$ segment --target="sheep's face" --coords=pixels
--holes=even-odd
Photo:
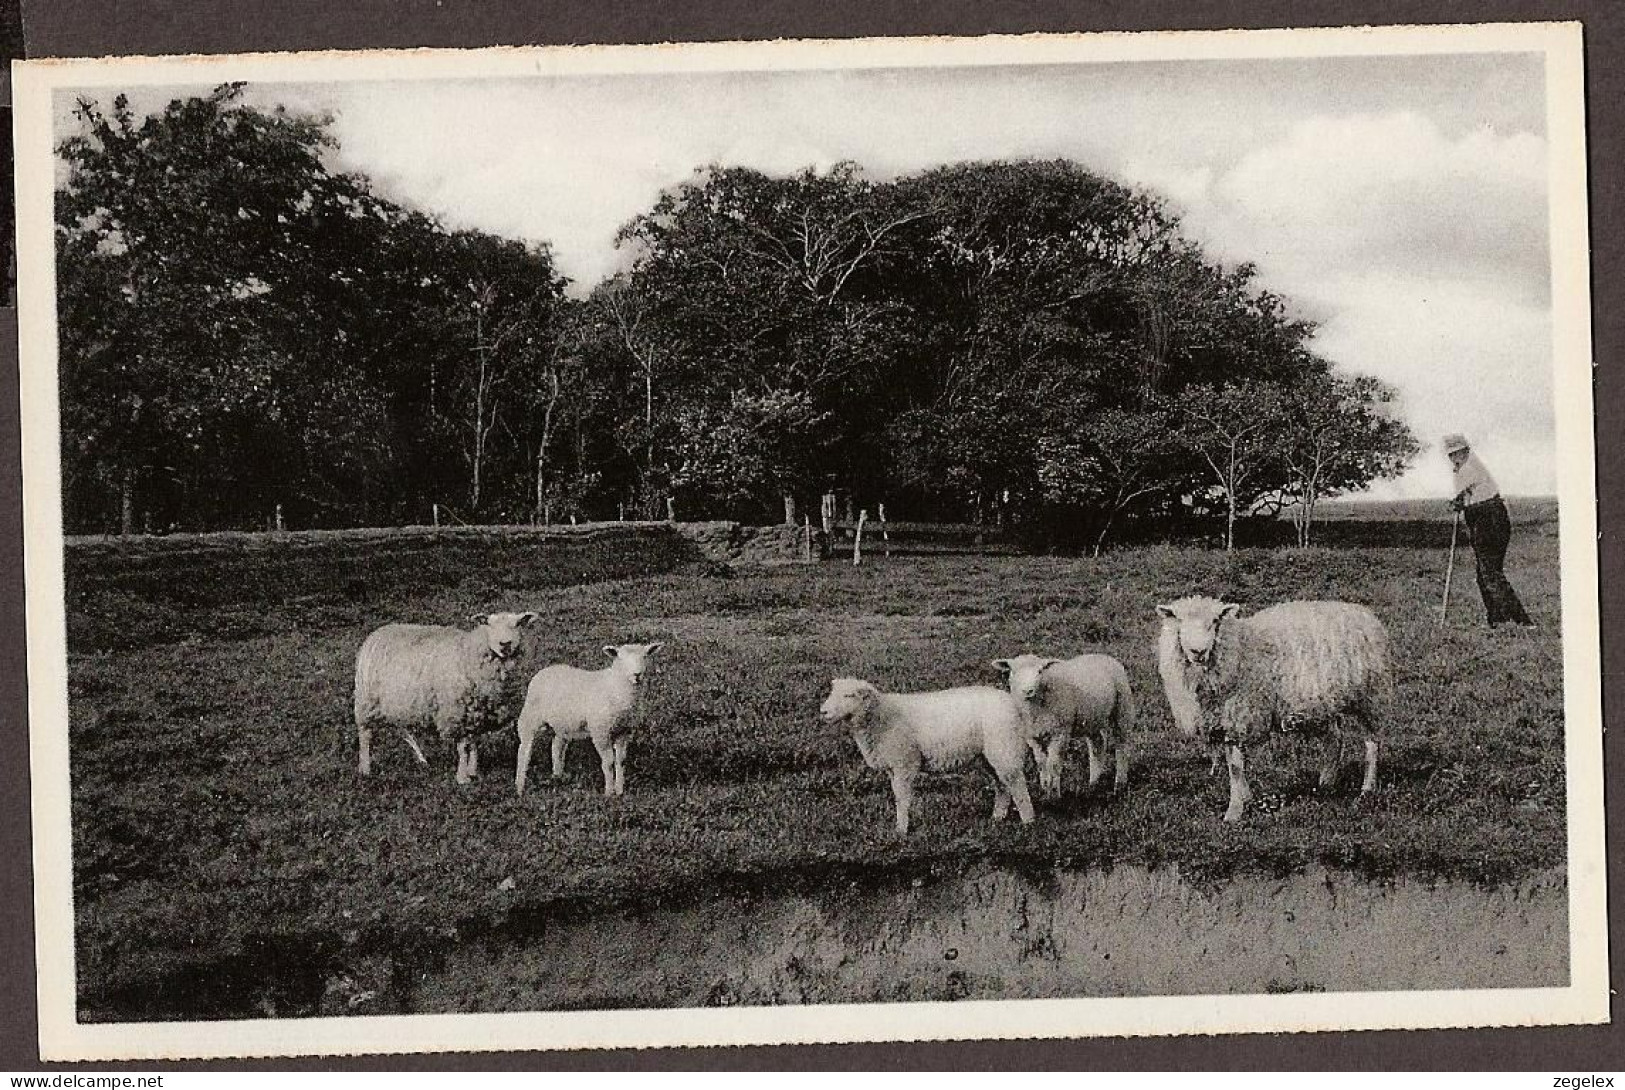
[[[525,630],[535,622],[537,614],[528,611],[520,613],[497,613],[473,617],[474,623],[484,629],[491,655],[496,659],[505,661],[514,657],[522,648],[525,637]]]
[[[834,679],[831,684],[831,691],[820,708],[820,716],[825,723],[832,724],[850,721],[865,714],[878,697],[878,692],[871,683],[857,679]]]
[[[993,660],[992,665],[1005,675],[1010,693],[1027,702],[1039,702],[1043,699],[1047,685],[1045,674],[1048,669],[1056,663],[1055,659],[1028,654],[1013,658]]]
[[[1188,597],[1157,607],[1164,624],[1176,626],[1179,650],[1187,667],[1206,670],[1210,662],[1220,626],[1225,618],[1236,616],[1240,606],[1205,597]]]
[[[638,686],[648,668],[650,658],[663,646],[660,642],[640,644],[604,645],[603,651],[611,658],[616,669],[629,680],[632,685]]]

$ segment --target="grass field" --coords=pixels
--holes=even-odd
[[[1379,500],[1356,497],[1324,500],[1316,508],[1316,519],[1322,521],[1348,521],[1353,520],[1385,523],[1423,521],[1451,522],[1452,515],[1446,503],[1440,499]],[[1505,500],[1513,525],[1549,525],[1556,522],[1558,508],[1556,498],[1549,496],[1506,496]]]
[[[1541,627],[1534,633],[1487,630],[1465,552],[1449,627],[1434,627],[1445,556],[1437,549],[1217,551],[1157,547],[1085,559],[956,557],[742,570],[730,578],[693,570],[560,587],[550,573],[510,568],[420,592],[268,601],[240,628],[241,602],[210,621],[206,608],[175,628],[144,626],[142,640],[93,641],[70,654],[74,869],[80,1002],[104,1017],[237,1013],[239,981],[373,951],[434,950],[617,905],[674,903],[720,890],[817,888],[989,864],[1037,870],[1116,863],[1173,864],[1205,883],[1241,872],[1280,875],[1317,862],[1371,876],[1430,873],[1494,883],[1564,862],[1564,758],[1555,526],[1520,530],[1507,572]],[[605,801],[590,745],[572,750],[570,783],[536,782],[526,799],[513,797],[511,734],[487,741],[479,783],[456,789],[448,753],[427,773],[395,738],[376,746],[374,779],[357,778],[349,705],[354,650],[371,627],[395,619],[454,621],[476,611],[537,609],[541,658],[596,665],[604,642],[666,640],[628,758],[626,797]],[[1154,603],[1198,591],[1259,605],[1302,596],[1368,602],[1388,624],[1396,645],[1399,698],[1388,731],[1381,792],[1361,803],[1354,745],[1332,798],[1311,793],[1313,760],[1281,741],[1253,756],[1254,788],[1287,796],[1282,811],[1222,825],[1226,786],[1197,746],[1174,733],[1153,669]],[[991,785],[974,772],[930,778],[916,798],[915,831],[904,841],[891,832],[889,786],[815,716],[832,675],[858,675],[899,690],[996,681],[987,660],[1028,650],[1070,655],[1089,648],[1120,656],[1137,688],[1143,734],[1129,790],[1118,796],[1084,792],[1077,751],[1065,800],[1041,805],[1036,825],[990,824]],[[79,602],[103,619],[107,603]]]

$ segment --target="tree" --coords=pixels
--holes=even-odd
[[[1172,406],[1178,442],[1198,458],[1208,469],[1213,486],[1221,492],[1226,512],[1225,549],[1233,549],[1237,514],[1250,509],[1256,499],[1282,484],[1277,454],[1283,442],[1287,392],[1277,384],[1245,380],[1220,386],[1192,385],[1182,390]]]
[[[1286,490],[1300,547],[1309,545],[1317,504],[1324,498],[1367,486],[1374,480],[1392,478],[1402,472],[1421,449],[1408,427],[1390,412],[1396,395],[1388,386],[1370,375],[1338,376],[1327,372],[1287,390],[1284,404],[1283,439],[1279,457],[1287,475]]]
[[[1087,426],[1041,438],[1038,445],[1038,475],[1046,498],[1052,502],[1074,504],[1097,514],[1092,554],[1098,556],[1115,519],[1126,511],[1167,489],[1178,455],[1171,432],[1169,413],[1163,405],[1154,403],[1142,409],[1107,408],[1089,415]]]
[[[806,438],[827,422],[827,416],[819,411],[807,396],[775,392],[760,394],[736,392],[726,406],[693,405],[678,417],[674,452],[678,462],[671,481],[692,507],[712,507],[730,516],[763,508],[774,496],[783,497],[806,477]]]
[[[461,427],[465,456],[470,467],[469,508],[478,513],[484,498],[488,453],[492,436],[520,395],[513,387],[523,378],[534,378],[536,359],[553,356],[554,318],[563,285],[554,273],[545,251],[480,233],[460,232],[452,237],[454,268],[460,267],[466,277],[452,292],[450,320],[462,328],[463,363],[453,371],[461,376]]]
[[[625,277],[617,276],[606,281],[595,290],[593,297],[606,329],[632,365],[641,387],[641,418],[625,422],[622,429],[633,438],[628,448],[641,457],[640,473],[644,483],[644,498],[649,505],[654,503],[656,489],[651,486],[656,474],[657,433],[655,423],[655,387],[660,355],[653,332],[657,321],[650,315],[650,304]],[[645,511],[652,518],[656,514],[651,505]]]
[[[710,168],[662,195],[652,210],[625,225],[619,237],[637,256],[625,289],[611,298],[616,323],[646,377],[655,369],[647,346],[657,337],[665,382],[667,419],[693,421],[708,411],[731,412],[736,392],[763,406],[802,405],[796,412],[750,412],[750,431],[778,427],[793,429],[770,438],[776,450],[796,449],[796,457],[774,460],[783,508],[793,511],[796,492],[819,486],[842,464],[838,451],[861,428],[862,418],[834,409],[848,404],[867,374],[883,374],[890,357],[889,339],[901,328],[897,303],[873,290],[886,264],[895,259],[898,237],[922,212],[896,204],[889,188],[867,181],[848,163],[822,174],[809,170],[781,179],[743,168]],[[642,427],[652,447],[645,458],[645,481],[656,471],[653,443],[663,442],[670,451],[678,440],[676,429],[661,429],[650,397]],[[812,432],[804,422],[815,416],[834,423]]]
[[[1366,483],[1410,457],[1375,391],[1326,393],[1328,367],[1308,349],[1313,328],[1255,282],[1253,267],[1210,261],[1159,199],[1066,161],[962,163],[878,182],[850,163],[782,176],[712,165],[664,194],[620,230],[627,268],[572,301],[545,245],[456,230],[374,194],[366,179],[329,169],[334,147],[324,119],[251,109],[233,84],[143,118],[82,103],[79,134],[61,144],[67,179],[58,198],[65,497],[71,526],[132,528],[148,515],[200,526],[261,525],[273,504],[310,526],[409,518],[460,494],[472,517],[548,520],[555,511],[659,514],[675,492],[685,511],[796,522],[801,503],[833,488],[929,517],[1049,518],[1086,527],[1095,551],[1130,518],[1149,517],[1185,496],[1222,496],[1230,543],[1238,513],[1301,498],[1307,520],[1320,496]]]
[[[245,106],[240,85],[229,84],[138,118],[121,95],[108,110],[87,99],[75,112],[80,130],[58,146],[67,171],[57,199],[65,497],[70,525],[131,529],[148,519],[207,527],[264,525],[271,508],[285,505],[295,525],[342,525],[391,519],[461,490],[482,507],[495,495],[528,509],[530,470],[525,418],[531,361],[550,352],[553,308],[563,289],[546,248],[473,232],[448,232],[432,219],[378,197],[364,178],[332,171],[326,119]],[[462,446],[466,461],[444,456]]]
[[[533,429],[534,451],[534,477],[533,522],[548,523],[555,508],[575,514],[584,512],[588,494],[604,477],[601,465],[588,469],[585,445],[586,432],[604,400],[603,390],[593,383],[590,359],[592,340],[591,313],[588,304],[564,298],[559,300],[548,351],[534,355],[534,369],[520,385],[520,391],[529,393],[528,415]],[[566,467],[570,453],[576,454],[573,474]]]
[[[1173,226],[1156,202],[1068,161],[967,163],[931,170],[896,182],[900,200],[929,214],[901,236],[909,258],[885,286],[905,299],[911,319],[890,381],[877,385],[877,415],[893,421],[888,432],[900,483],[915,491],[914,505],[929,509],[934,499],[952,508],[984,510],[993,497],[1002,518],[1006,493],[1019,505],[1035,503],[1040,492],[1034,451],[1041,437],[1082,422],[1070,406],[1113,403],[1134,370],[1120,295],[1123,278]]]
[[[1023,413],[1020,390],[1009,387],[992,386],[978,396],[968,394],[948,404],[903,413],[887,432],[892,455],[893,476],[898,484],[952,498],[981,523],[992,510],[995,522],[1002,524],[1006,515],[1007,493],[1023,494],[1034,477],[1034,450],[1039,423],[1030,411]]]
[[[97,519],[95,494],[116,493],[120,529],[133,530],[138,505],[165,517],[262,517],[275,496],[348,506],[381,452],[368,429],[378,422],[372,390],[355,368],[332,315],[350,309],[342,255],[367,251],[376,203],[361,183],[328,173],[320,158],[328,143],[320,121],[242,107],[239,85],[224,85],[208,96],[172,102],[162,113],[137,120],[121,95],[109,113],[84,100],[75,111],[83,130],[58,146],[68,170],[57,204],[63,422],[70,512]],[[314,367],[315,345],[335,351]],[[330,458],[335,441],[348,450],[346,458]]]

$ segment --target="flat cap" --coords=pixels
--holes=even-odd
[[[1458,433],[1452,433],[1443,436],[1443,449],[1446,454],[1469,449],[1468,441],[1464,436]]]

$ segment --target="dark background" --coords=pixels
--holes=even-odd
[[[388,47],[562,44],[1101,30],[1194,29],[1578,19],[1585,24],[1594,353],[1598,363],[1596,389],[1605,715],[1625,697],[1625,649],[1608,635],[1625,610],[1620,487],[1625,456],[1625,389],[1614,370],[1625,329],[1618,308],[1625,223],[1620,176],[1620,107],[1625,98],[1625,4],[1606,0],[1007,0],[746,0],[602,2],[598,0],[345,0],[21,0],[22,44],[27,57]],[[1511,1030],[1382,1032],[1092,1040],[458,1055],[97,1066],[101,1070],[502,1069],[885,1068],[1151,1070],[1259,1069],[1548,1070],[1575,1074],[1625,1069],[1625,1030],[1618,1025]],[[0,709],[6,709],[0,739],[0,951],[0,1070],[38,1069],[33,942],[15,310],[0,307]],[[1607,746],[1610,947],[1625,951],[1621,904],[1625,756]],[[17,0],[0,0],[0,52],[17,55]],[[1619,1018],[1620,955],[1613,957],[1614,1017]],[[3,162],[9,203],[10,141]]]

